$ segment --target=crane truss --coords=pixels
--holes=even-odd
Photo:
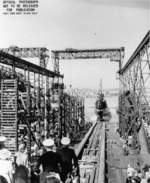
[[[118,62],[119,64],[119,68],[121,68],[121,64],[122,60],[124,57],[124,47],[119,47],[121,48],[116,48],[98,49],[82,49],[84,50],[73,49],[57,50],[52,50],[51,53],[52,60],[54,61],[54,71],[57,73],[59,73],[59,61],[62,60],[79,59],[99,59],[103,58],[106,59],[110,59],[112,61]],[[58,119],[58,123],[59,123],[61,127],[61,124],[60,119]],[[57,83],[59,83],[59,79],[58,78]],[[58,101],[59,105],[60,107],[60,101]],[[58,95],[60,95],[58,91],[57,90]],[[82,120],[84,120],[83,118]]]
[[[1,51],[0,52],[0,63],[7,65],[9,65],[17,68],[24,69],[28,70],[28,71],[43,75],[47,76],[48,77],[63,77],[63,75],[61,75],[52,71],[48,70],[49,69],[43,68],[41,70],[41,67],[35,64],[31,63],[27,61],[17,57],[9,54],[5,52]]]
[[[133,54],[123,68],[119,71],[120,77],[121,89],[121,93],[125,92],[126,91],[130,91],[131,95],[131,99],[133,104],[134,111],[133,116],[138,116],[138,118],[142,118],[144,116],[150,118],[150,115],[149,117],[145,114],[148,114],[150,110],[150,31],[149,31],[139,45]],[[124,102],[120,102],[122,112],[124,111],[125,114],[125,107]],[[124,124],[128,121],[121,117],[121,123]],[[132,115],[129,113],[126,114],[126,118],[127,120],[127,116]],[[134,119],[132,125],[136,123],[135,118]]]
[[[35,57],[39,58],[40,62],[39,65],[44,68],[46,68],[48,63],[49,56],[48,53],[48,49],[44,47],[28,48],[20,48],[16,46],[12,46],[14,47],[5,48],[1,49],[2,51],[10,54],[20,58],[37,58]]]
[[[112,61],[119,62],[119,67],[121,70],[121,62],[124,57],[124,47],[120,47],[122,48],[116,48],[98,49],[86,49],[81,50],[75,49],[57,50],[54,50],[50,53],[52,53],[52,58],[54,61],[54,71],[59,72],[59,60],[78,59],[97,59],[101,58],[108,59],[108,58]]]

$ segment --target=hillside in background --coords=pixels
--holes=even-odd
[[[97,89],[83,88],[72,88],[65,91],[68,91],[66,92],[72,95],[76,95],[86,98],[93,98],[97,97],[98,90]],[[103,92],[104,93],[106,97],[115,96],[117,96],[119,91],[120,90],[116,88],[114,89],[104,89]]]

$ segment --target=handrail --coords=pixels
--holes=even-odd
[[[105,183],[105,123],[103,123],[102,137],[101,135],[102,138],[101,145],[100,157],[99,164],[100,162],[99,167],[99,171],[98,176],[97,183]]]
[[[76,155],[79,156],[80,153],[85,145],[85,144],[89,138],[89,137],[91,134],[94,128],[97,123],[96,121],[95,124],[94,122],[91,128],[90,128],[88,132],[78,146],[75,150]]]
[[[105,134],[105,123],[102,124],[102,129],[99,142],[100,144],[100,152],[98,160],[99,159],[98,163],[99,162],[98,166],[93,172],[95,176],[94,175],[95,179],[94,177],[94,182],[91,183],[105,183],[105,137],[106,139]],[[92,132],[93,132],[94,127],[96,126],[97,122],[95,122],[90,129],[84,138],[75,150],[76,155],[79,156],[83,149]],[[96,172],[97,170],[97,174]]]

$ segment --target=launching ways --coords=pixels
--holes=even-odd
[[[119,70],[120,88],[119,97],[119,101],[118,120],[113,116],[109,124],[106,124],[106,144],[105,148],[106,152],[106,159],[98,163],[106,163],[106,168],[100,171],[103,171],[106,177],[106,182],[111,183],[117,182],[115,183],[125,182],[127,174],[126,173],[128,163],[134,168],[141,168],[145,164],[150,164],[150,140],[149,142],[150,134],[149,126],[150,116],[150,97],[149,93],[150,75],[149,76],[150,70],[150,31],[149,31],[139,45],[124,67]],[[122,147],[124,143],[121,140],[118,134],[116,134],[116,127],[120,129],[121,136],[127,139],[129,135],[133,136],[135,141],[134,145],[129,151],[129,156],[124,156]],[[86,178],[89,179],[84,181],[90,183],[94,182],[93,177],[96,174],[92,173],[92,178]],[[137,147],[142,147],[138,154]],[[137,167],[137,161],[140,165],[140,167]],[[89,177],[88,173],[86,177]]]
[[[106,141],[105,134],[105,123],[95,122],[92,126],[91,128],[82,141],[79,145],[75,150],[76,153],[80,160],[79,159],[80,173],[80,179],[81,183],[100,183],[98,182],[104,183],[105,181],[105,139]]]
[[[21,97],[21,101],[24,107],[24,117],[25,123],[27,127],[27,142],[28,148],[29,162],[31,162],[31,141],[35,139],[31,130],[31,125],[30,121],[32,117],[31,114],[31,109],[36,107],[35,116],[40,124],[39,120],[44,119],[44,136],[45,138],[48,131],[47,126],[51,124],[48,122],[47,118],[50,112],[47,107],[47,102],[51,102],[51,93],[49,89],[55,84],[59,86],[55,88],[58,97],[59,99],[63,92],[62,82],[60,82],[63,78],[59,71],[59,59],[74,59],[104,58],[108,58],[115,62],[119,62],[119,66],[124,55],[124,48],[112,49],[86,50],[67,50],[63,51],[66,54],[62,57],[62,51],[53,51],[52,50],[54,62],[54,72],[46,69],[48,58],[49,58],[46,53],[47,49],[41,48],[20,48],[17,47],[13,48],[3,49],[0,52],[1,74],[5,78],[1,78],[1,134],[6,136],[11,142],[11,147],[9,143],[7,146],[13,153],[18,150],[18,143],[19,139],[18,128],[19,115],[18,111],[17,98]],[[66,125],[66,121],[62,123],[61,119],[64,119],[60,111],[61,107],[60,99],[58,105],[59,105],[58,109],[59,115],[56,122],[60,128],[58,130],[61,139],[62,133],[62,129],[64,129]],[[33,58],[38,57],[40,61],[40,66],[28,62],[21,58]],[[21,84],[23,81],[26,93],[25,97],[20,93],[20,89],[23,90],[22,86],[19,90],[17,83]],[[20,74],[18,71],[18,69],[24,72]],[[95,169],[97,176],[99,169]],[[38,143],[34,140],[36,145]],[[9,68],[4,65],[10,66]],[[97,159],[97,163],[99,162]]]
[[[120,69],[119,73],[121,85],[119,106],[119,126],[121,130],[122,135],[128,136],[129,132],[133,131],[132,132],[138,140],[138,136],[142,142],[145,142],[143,137],[142,139],[141,129],[139,135],[135,128],[142,124],[145,131],[146,139],[149,147],[149,138],[150,134],[148,128],[150,110],[149,103],[150,105],[149,94],[149,81],[148,83],[149,77],[150,67],[149,63],[150,53],[150,33],[149,31],[140,44],[127,63],[122,69],[121,62],[124,56],[124,48],[114,49],[87,50],[74,50],[76,49],[58,50],[52,51],[52,57],[54,61],[54,72],[48,71],[44,68],[46,64],[39,64],[43,67],[36,66],[26,62],[26,61],[19,58],[3,52],[0,52],[0,62],[4,64],[12,66],[13,75],[16,75],[15,68],[19,66],[20,68],[24,68],[25,77],[27,78],[27,82],[28,90],[30,90],[30,72],[37,74],[37,78],[42,78],[38,80],[40,86],[44,74],[44,80],[48,85],[47,77],[58,78],[58,79],[64,77],[59,74],[59,59],[77,59],[100,58],[109,58],[119,63],[119,69]],[[148,155],[149,154],[143,150],[146,149],[146,145],[142,147],[141,153]],[[6,115],[2,115],[2,123],[4,123],[3,117]],[[127,95],[127,91],[129,95],[129,98],[124,97]],[[86,181],[88,182],[91,179],[92,182],[92,177]],[[28,103],[30,100],[29,95],[28,97]],[[23,49],[25,52],[29,49]],[[41,54],[37,56],[41,58]],[[14,127],[16,123],[14,119]],[[15,82],[13,86],[15,89]],[[139,141],[140,144],[144,144]],[[99,162],[103,164],[103,161]],[[141,156],[142,158],[145,156]]]
[[[123,145],[124,143],[120,137],[116,130],[119,126],[119,121],[118,116],[114,108],[110,108],[112,116],[111,120],[107,122],[102,122],[104,123],[98,121],[94,123],[90,130],[83,140],[75,150],[80,160],[79,159],[81,178],[81,183],[115,183],[113,182],[120,183],[125,183],[126,181],[128,163],[134,168],[140,168],[137,164],[139,162],[141,168],[145,164],[150,164],[150,156],[147,145],[145,139],[144,132],[142,128],[139,133],[139,137],[141,146],[141,150],[139,154],[138,154],[131,149],[128,156],[124,156]]]

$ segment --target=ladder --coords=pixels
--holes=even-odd
[[[1,135],[7,137],[6,147],[13,153],[17,150],[17,79],[2,79],[1,82]]]
[[[19,92],[19,98],[20,98],[23,109],[26,110],[27,106],[27,92]]]

